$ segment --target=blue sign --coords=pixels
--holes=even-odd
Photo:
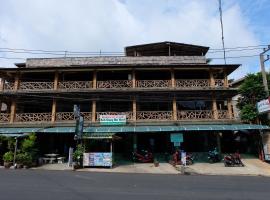
[[[171,132],[170,137],[171,142],[176,143],[184,142],[183,141],[183,134],[179,133],[172,133]]]

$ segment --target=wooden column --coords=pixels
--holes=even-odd
[[[213,97],[212,100],[212,107],[214,119],[218,119],[218,112],[216,98]]]
[[[95,122],[96,120],[96,102],[94,99],[92,102],[92,122]]]
[[[1,78],[0,81],[0,91],[3,91],[4,89],[4,82],[5,82],[4,78]]]
[[[227,71],[225,69],[224,74],[224,87],[228,87],[228,80]]]
[[[96,69],[93,73],[93,82],[92,80],[93,84],[93,89],[96,89],[97,87],[97,72]]]
[[[177,121],[177,106],[176,97],[174,97],[173,100],[173,120],[176,121]]]
[[[134,97],[132,103],[132,110],[133,114],[132,112],[133,116],[133,121],[136,121],[137,111],[136,113],[137,109],[137,106],[136,97]]]
[[[233,119],[233,115],[232,106],[232,100],[230,99],[227,100],[228,114],[230,119]]]
[[[58,71],[55,72],[54,81],[54,90],[57,90],[58,89],[59,75]]]
[[[56,105],[57,107],[56,99],[53,99],[52,108],[52,115],[51,122],[55,122],[56,120]]]
[[[171,80],[172,88],[175,88],[175,73],[174,69],[171,69]]]
[[[20,75],[17,73],[15,76],[14,89],[16,92],[19,88],[20,80]]]
[[[132,87],[135,88],[136,88],[136,74],[134,68],[132,71]]]
[[[16,113],[16,101],[14,100],[12,100],[10,112],[10,123],[13,123],[15,121]]]
[[[215,83],[213,71],[211,70],[209,71],[210,81],[210,87],[215,87]]]

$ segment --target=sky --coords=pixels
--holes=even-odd
[[[51,57],[56,55],[42,54],[28,54],[18,50],[9,50],[14,49],[49,50],[54,51],[122,52],[125,46],[155,42],[169,41],[207,46],[211,48],[206,57],[212,58],[212,63],[224,63],[221,52],[214,50],[222,48],[221,35],[221,28],[219,19],[218,0],[56,0],[0,0],[0,67],[15,67],[14,63],[25,62],[25,58],[34,57]],[[270,44],[270,28],[269,24],[270,14],[270,0],[222,0],[225,47],[229,48],[264,45]],[[230,51],[226,53],[227,57],[252,56],[254,57],[227,58],[227,63],[242,64],[230,77],[235,79],[243,77],[248,73],[258,72],[260,67],[258,54],[262,51],[262,46],[243,51]],[[269,72],[270,62],[266,62],[266,68]]]

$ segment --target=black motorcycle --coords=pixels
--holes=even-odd
[[[210,163],[216,163],[221,161],[221,156],[217,150],[216,148],[213,150],[208,152],[208,159]]]

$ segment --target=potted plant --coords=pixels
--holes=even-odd
[[[24,168],[28,168],[32,166],[32,163],[33,159],[31,154],[26,152],[24,153],[23,154],[23,166]]]
[[[81,167],[82,165],[82,161],[84,150],[83,146],[81,145],[83,144],[78,144],[76,149],[73,154],[73,159],[75,163],[74,164],[74,169],[77,169]]]
[[[159,163],[157,159],[155,157],[154,162],[154,166],[157,167],[159,166]]]
[[[9,151],[10,152],[7,152],[3,155],[4,165],[5,168],[10,168],[12,165],[12,161],[13,163],[14,156],[13,152]]]
[[[18,153],[16,156],[16,160],[17,168],[19,168],[19,169],[23,167],[24,158],[24,154],[22,153]]]

